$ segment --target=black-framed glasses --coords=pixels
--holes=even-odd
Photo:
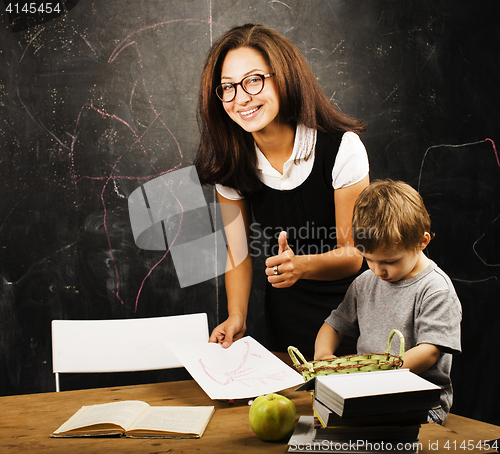
[[[236,93],[236,88],[239,84],[245,92],[250,95],[258,95],[264,88],[265,79],[275,76],[275,73],[263,74],[252,74],[247,76],[237,83],[221,83],[216,89],[216,94],[222,102],[229,102],[235,99]]]

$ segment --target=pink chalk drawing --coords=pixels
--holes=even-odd
[[[117,179],[140,180],[148,180],[168,173],[180,168],[183,163],[184,157],[180,145],[175,136],[161,117],[161,112],[158,112],[149,96],[147,96],[150,109],[154,114],[154,118],[141,136],[137,134],[132,126],[123,119],[115,115],[111,115],[96,107],[91,104],[87,104],[82,107],[77,119],[71,145],[71,163],[73,171],[75,183],[83,179],[103,180],[104,184],[101,191],[100,197],[104,213],[104,228],[106,233],[110,255],[116,278],[115,295],[122,304],[124,304],[120,294],[120,277],[118,269],[113,253],[113,248],[108,230],[107,217],[107,210],[105,196],[105,192],[109,184]],[[77,135],[77,131],[82,113],[86,109],[90,109],[104,117],[110,118],[123,124],[129,129],[136,139],[126,148],[125,153],[119,156],[112,167],[111,172],[106,176],[77,176],[75,164],[74,146]],[[122,176],[114,174],[115,170],[125,154],[129,152],[134,146],[138,145],[145,156],[147,156],[147,151],[143,145],[142,141],[155,121],[159,121],[164,129],[169,133],[176,143],[179,156],[179,162],[173,167],[165,171],[159,171],[150,163],[152,174],[142,177]],[[148,95],[148,89],[146,79],[144,75],[144,66],[140,50],[137,41],[131,40],[132,36],[140,33],[145,30],[159,27],[166,24],[176,22],[176,20],[159,23],[132,33],[125,38],[113,51],[107,63],[113,63],[122,51],[129,46],[134,46],[136,51],[142,79],[142,86],[145,94]],[[151,268],[144,277],[137,292],[135,300],[134,311],[137,311],[140,296],[143,288],[147,280],[157,267],[161,264],[168,254],[180,231],[182,224],[182,216],[176,236],[163,255]]]
[[[86,180],[102,181],[99,196],[103,211],[103,225],[115,280],[114,294],[121,304],[125,304],[120,293],[122,278],[115,256],[109,222],[109,190],[113,191],[121,198],[127,198],[119,190],[117,183],[121,180],[144,182],[180,169],[185,163],[184,154],[178,139],[169,124],[167,112],[163,112],[158,108],[153,87],[155,81],[151,79],[151,73],[143,57],[144,48],[141,52],[141,41],[144,33],[151,32],[159,37],[163,32],[162,27],[169,27],[174,24],[199,25],[208,29],[210,42],[207,42],[207,49],[212,43],[212,26],[222,26],[212,21],[210,12],[211,6],[207,0],[207,19],[174,19],[160,22],[140,28],[128,34],[110,53],[106,63],[111,66],[118,61],[124,51],[128,54],[123,58],[130,58],[130,51],[133,51],[132,62],[138,70],[137,82],[131,89],[130,98],[141,90],[144,105],[139,118],[130,119],[119,113],[107,112],[105,105],[97,105],[97,101],[88,101],[75,112],[73,125],[62,133],[54,130],[36,114],[36,109],[23,99],[18,89],[19,101],[29,116],[46,134],[50,136],[61,150],[67,150],[70,172],[76,187]],[[125,131],[125,136],[120,138],[115,150],[119,149],[118,155],[112,156],[111,161],[105,163],[106,168],[98,170],[93,174],[85,170],[85,162],[89,158],[79,151],[79,142],[89,131],[93,133],[94,127],[99,124],[99,119],[105,120],[117,125]],[[158,132],[164,132],[164,142],[171,142],[176,153],[168,156],[174,163],[158,166],[148,153],[148,146],[143,143],[149,138],[153,143]],[[177,238],[176,234],[167,249],[158,260],[145,274],[135,296],[134,311],[137,312],[140,297],[147,280],[168,255]],[[134,160],[145,158],[150,170],[146,175],[137,176],[132,174],[133,169],[128,169],[124,163],[125,157]],[[25,59],[31,47],[36,55],[37,40],[42,39],[46,29],[42,26],[30,39],[19,60],[20,65]],[[96,140],[95,146],[98,154],[103,152],[102,147],[106,139],[106,132]],[[89,129],[84,116],[89,113],[95,116]],[[88,46],[94,52],[91,44],[85,37],[74,31]],[[134,121],[141,124],[142,132],[137,132]],[[174,194],[170,191],[182,210],[182,205]],[[106,87],[99,87],[102,93],[106,93]],[[177,234],[181,231],[182,217]],[[188,26],[185,34],[191,33]],[[6,220],[0,226],[1,231]],[[126,98],[126,93],[119,94]]]
[[[120,294],[120,282],[121,278],[113,252],[113,247],[108,229],[106,198],[105,194],[110,182],[114,185],[117,180],[150,180],[174,171],[183,166],[184,156],[180,145],[175,135],[167,125],[160,112],[154,104],[148,90],[148,83],[144,74],[144,65],[137,37],[140,33],[175,23],[183,23],[194,22],[209,25],[213,24],[211,20],[175,19],[152,25],[130,33],[113,51],[108,59],[108,63],[112,64],[124,50],[132,46],[135,50],[140,73],[141,85],[152,115],[152,119],[140,136],[130,123],[116,115],[110,114],[90,103],[83,105],[78,115],[71,142],[70,151],[71,166],[75,185],[84,179],[104,181],[100,194],[100,198],[104,214],[104,227],[108,242],[109,253],[116,278],[115,293],[116,298],[124,305],[124,302]],[[108,175],[80,175],[77,169],[75,151],[75,145],[78,135],[78,130],[83,112],[88,110],[100,116],[118,122],[127,128],[132,135],[131,143],[125,144],[124,151],[115,161]],[[178,154],[178,163],[167,170],[157,169],[148,158],[148,163],[151,168],[151,173],[145,176],[139,176],[120,175],[116,173],[116,169],[126,154],[131,153],[134,147],[138,147],[146,158],[148,154],[143,142],[151,128],[158,123],[175,142]],[[143,278],[135,297],[134,312],[137,312],[140,297],[144,286],[147,280],[158,266],[164,261],[174,244],[181,229],[182,223],[181,215],[178,231],[163,255],[149,270]],[[179,204],[183,213],[183,208],[177,197],[170,191],[172,195]]]
[[[225,386],[237,382],[251,388],[253,384],[258,383],[265,385],[270,381],[279,382],[288,377],[285,371],[281,371],[267,374],[250,366],[246,365],[252,357],[262,358],[262,356],[251,352],[251,348],[249,343],[247,340],[243,340],[245,347],[245,351],[241,358],[241,362],[233,370],[225,372],[221,372],[207,366],[200,357],[198,362],[205,374],[216,383]]]

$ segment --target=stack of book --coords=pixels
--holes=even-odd
[[[440,404],[440,387],[412,373],[407,369],[385,371],[330,375],[318,377],[302,385],[298,390],[313,390],[313,417],[302,416],[289,443],[289,452],[307,451],[372,453],[391,452],[418,453],[420,425],[426,423],[428,411]]]

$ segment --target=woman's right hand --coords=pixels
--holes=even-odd
[[[234,315],[230,315],[224,322],[220,324],[213,330],[208,342],[221,343],[223,348],[227,348],[235,341],[243,337],[246,330],[246,321],[244,316],[236,314]]]

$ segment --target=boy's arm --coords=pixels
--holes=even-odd
[[[404,353],[404,357],[403,368],[408,368],[412,373],[419,374],[425,371],[434,365],[440,357],[441,352],[440,348],[432,344],[422,343],[412,348]]]
[[[344,336],[328,324],[324,323],[320,329],[317,336],[315,343],[315,349],[314,360],[327,359],[335,358],[334,353]]]

